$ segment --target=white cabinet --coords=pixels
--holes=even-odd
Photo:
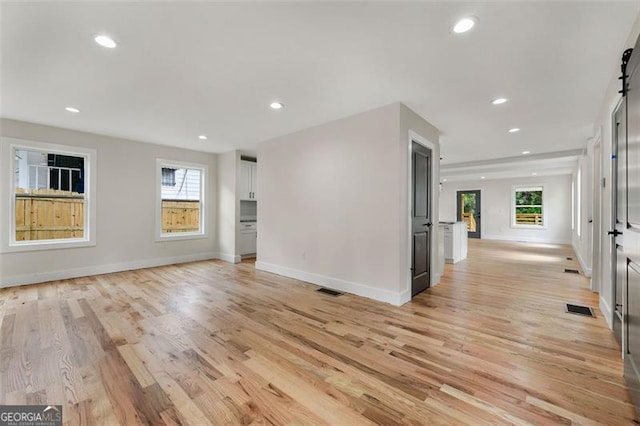
[[[239,243],[239,249],[240,255],[244,255],[255,254],[257,249],[257,226],[255,222],[250,223],[240,222]]]
[[[239,188],[240,196],[240,200],[257,200],[257,163],[248,161],[240,161],[240,183]]]
[[[467,258],[468,238],[467,224],[464,222],[456,222],[454,223],[444,223],[442,228],[444,232],[444,256],[446,263],[456,263]]]
[[[442,276],[445,270],[445,250],[444,246],[445,226],[443,223],[440,223],[438,229],[438,250],[437,273]]]

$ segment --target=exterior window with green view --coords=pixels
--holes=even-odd
[[[534,187],[513,187],[513,225],[519,226],[544,227],[544,212],[543,195],[544,191],[542,186]]]

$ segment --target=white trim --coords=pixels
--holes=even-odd
[[[255,265],[255,269],[303,281],[336,290],[391,304],[396,306],[400,306],[411,299],[411,292],[410,288],[398,293],[387,290],[369,286],[365,284],[353,282],[318,274],[303,271],[262,261],[256,261]]]
[[[208,165],[205,164],[193,163],[156,158],[156,212],[155,241],[159,242],[195,239],[202,239],[208,237],[208,230],[206,224],[206,218],[209,214],[206,202],[206,193],[205,188],[208,177]],[[200,232],[178,233],[162,233],[162,168],[164,167],[191,169],[200,171]]]
[[[216,258],[230,263],[237,263],[241,262],[242,259],[240,255],[236,255],[227,253],[216,253]]]
[[[593,166],[592,177],[592,218],[591,237],[592,263],[592,269],[591,290],[599,293],[601,288],[602,266],[602,243],[603,229],[602,222],[603,192],[602,182],[604,166],[603,165],[603,152],[604,146],[602,142],[602,127],[599,125],[592,149],[593,157],[592,168]],[[596,165],[599,170],[599,176],[595,177]],[[596,194],[599,199],[599,203],[596,203]],[[596,158],[596,152],[598,152],[598,158]]]
[[[592,269],[587,267],[585,262],[578,249],[575,245],[576,244],[572,244],[574,252],[576,253],[577,260],[579,261],[580,265],[584,272],[585,276],[591,278],[592,273]]]
[[[212,252],[204,252],[195,254],[162,258],[147,259],[84,267],[62,270],[10,276],[3,276],[0,280],[0,288],[31,284],[96,275],[161,266],[196,261],[215,259],[220,259],[218,253]]]
[[[406,218],[408,227],[407,242],[407,251],[406,268],[407,274],[406,287],[401,293],[405,301],[411,300],[412,276],[411,277],[412,231],[411,204],[412,204],[412,144],[414,141],[431,150],[432,155],[431,160],[431,175],[432,180],[431,197],[431,212],[432,220],[430,248],[431,257],[430,262],[430,287],[439,283],[439,277],[436,268],[439,268],[439,250],[437,250],[439,226],[437,226],[437,213],[434,208],[434,199],[439,196],[439,188],[440,182],[439,177],[434,173],[435,167],[435,162],[433,156],[436,151],[436,145],[412,130],[408,130],[407,189],[407,205]]]
[[[1,138],[7,142],[8,154],[2,147],[5,143],[0,144],[0,170],[6,170],[7,175],[1,176],[0,181],[6,179],[8,203],[1,203],[0,221],[5,222],[10,226],[0,226],[0,228],[7,230],[0,236],[1,242],[0,249],[1,253],[35,251],[44,250],[96,246],[96,205],[97,193],[96,189],[97,169],[97,153],[95,149],[12,138]],[[84,179],[85,192],[84,197],[85,204],[84,215],[84,236],[80,238],[68,238],[56,240],[31,240],[24,242],[15,240],[15,198],[14,194],[15,184],[15,170],[14,153],[16,149],[32,150],[81,157],[85,158]]]
[[[613,328],[613,313],[610,306],[604,298],[604,297],[600,296],[599,299],[599,307],[603,315],[608,326],[612,331]]]
[[[510,241],[518,242],[535,243],[560,244],[569,245],[573,243],[569,240],[556,239],[541,237],[520,236],[506,235],[484,235],[483,239],[489,240]]]

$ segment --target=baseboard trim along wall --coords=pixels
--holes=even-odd
[[[587,267],[585,262],[580,254],[580,253],[576,246],[572,244],[573,249],[576,255],[578,261],[583,271],[585,276],[590,278],[592,275],[592,269]]]
[[[216,254],[215,258],[231,263],[237,263],[241,262],[242,259],[240,255],[236,255],[225,253],[216,253]]]
[[[534,237],[521,236],[501,235],[482,235],[481,238],[488,240],[500,240],[504,241],[525,242],[536,243],[559,244],[564,244],[569,245],[573,243],[568,240],[558,240],[546,238]]]
[[[218,259],[228,261],[229,256],[213,252],[207,252],[189,255],[150,259],[127,262],[122,262],[103,265],[99,265],[55,271],[2,277],[0,280],[0,288],[4,288],[67,279],[98,275],[117,272],[169,265],[202,260]]]
[[[256,261],[255,266],[257,270],[268,272],[318,285],[339,291],[353,294],[364,297],[398,306],[400,306],[411,299],[411,292],[408,288],[402,292],[395,293],[388,290],[380,289],[362,284],[343,280],[331,277],[299,270],[269,263],[260,261]]]
[[[613,329],[613,313],[610,306],[609,305],[605,299],[601,296],[600,298],[599,296],[599,307],[604,317],[607,324],[610,329]]]

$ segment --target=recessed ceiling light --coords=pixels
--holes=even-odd
[[[207,136],[205,135],[201,135],[197,137],[202,140],[206,140],[207,138]]]
[[[470,30],[474,27],[476,23],[476,19],[471,17],[465,17],[456,22],[456,23],[453,28],[453,32],[460,34],[460,33],[464,33]]]
[[[447,179],[443,179],[443,182],[447,182]]]
[[[538,174],[535,172],[533,172],[532,175],[535,176]]]
[[[507,131],[510,133],[515,133],[520,131],[520,128],[512,128]]]
[[[486,179],[486,177],[485,176],[481,176],[481,179]]]
[[[106,48],[110,48],[111,49],[116,48],[117,44],[114,40],[107,36],[103,35],[98,35],[94,36],[94,41],[98,44]]]
[[[496,105],[498,105],[506,103],[509,100],[506,98],[501,97],[499,98],[493,99],[491,102],[491,104]]]
[[[530,154],[530,151],[526,150],[527,151],[522,151],[522,154],[525,155]]]
[[[65,110],[69,112],[75,113],[79,113],[80,111],[79,109],[72,107],[66,107]]]
[[[277,110],[282,109],[284,106],[284,104],[280,102],[274,101],[276,102],[272,102],[270,105],[271,108]]]

